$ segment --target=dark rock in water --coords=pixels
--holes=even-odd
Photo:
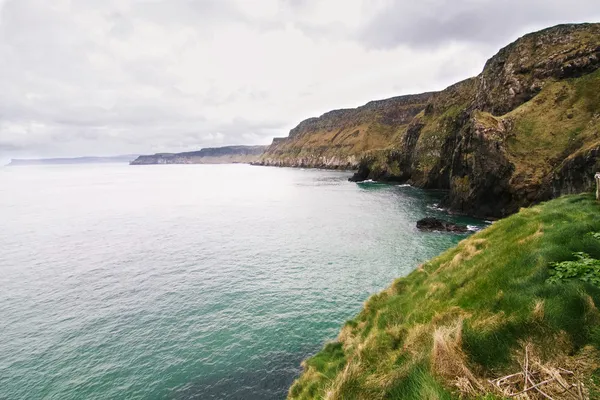
[[[348,180],[351,182],[362,182],[368,179],[369,177],[369,171],[363,168],[359,168],[359,170],[351,176]]]
[[[468,228],[465,226],[456,224],[431,217],[427,217],[417,221],[417,228],[421,230],[428,231],[443,231],[459,233],[464,233],[468,231]]]

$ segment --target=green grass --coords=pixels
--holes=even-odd
[[[599,141],[597,131],[600,125],[595,115],[600,104],[600,95],[596,89],[600,84],[600,69],[585,76],[568,80],[548,82],[537,96],[501,118],[505,121],[511,121],[512,128],[508,129],[507,147],[508,157],[516,167],[515,174],[523,177],[526,184],[541,183],[563,159],[587,145],[594,145]]]
[[[289,398],[368,399],[410,399],[497,398],[488,380],[520,370],[525,344],[529,344],[532,356],[541,363],[554,365],[573,370],[592,395],[597,393],[600,373],[600,287],[577,279],[566,279],[557,283],[548,282],[554,263],[577,260],[575,253],[583,252],[593,259],[600,259],[600,240],[589,233],[600,232],[600,205],[588,194],[563,197],[525,210],[494,224],[420,267],[408,276],[395,281],[390,288],[370,298],[359,315],[345,324],[336,342],[329,344],[319,353],[305,362],[303,374],[290,389]]]

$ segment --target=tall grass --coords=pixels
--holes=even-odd
[[[305,362],[303,374],[290,389],[289,398],[366,399],[412,399],[497,398],[488,380],[519,370],[525,346],[529,345],[536,360],[570,369],[585,386],[588,396],[599,396],[600,366],[600,288],[579,280],[569,280],[556,284],[548,283],[552,263],[575,259],[573,253],[584,252],[600,260],[600,241],[587,233],[600,231],[600,206],[590,194],[564,197],[527,209],[496,223],[421,266],[407,277],[398,279],[387,290],[369,298],[359,315],[345,324],[336,342],[329,344],[319,353]]]

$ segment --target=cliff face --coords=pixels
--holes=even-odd
[[[593,174],[600,168],[600,24],[558,25],[527,35],[504,48],[487,62],[481,75],[456,84],[440,92],[400,97],[371,103],[356,109],[335,111],[304,121],[291,131],[288,138],[276,139],[258,162],[267,165],[344,168],[359,168],[353,179],[357,181],[368,179],[409,183],[418,187],[449,190],[444,205],[454,210],[482,216],[500,217],[515,212],[521,207],[567,193],[581,192],[593,188]]]
[[[236,163],[249,163],[256,162],[265,150],[267,146],[227,146],[216,148],[205,148],[198,151],[178,153],[159,153],[152,155],[142,155],[130,163],[132,165],[169,164],[213,164]]]
[[[502,50],[487,62],[483,72],[477,77],[454,86],[434,95],[424,111],[415,118],[397,142],[388,149],[364,158],[354,180],[372,179],[407,182],[420,187],[450,190],[444,204],[454,210],[484,216],[502,216],[515,212],[521,207],[563,194],[592,190],[594,173],[600,168],[599,150],[600,146],[600,23],[558,26],[525,36]]]
[[[355,168],[362,156],[370,151],[388,147],[406,127],[415,116],[424,109],[432,94],[425,94],[403,96],[371,102],[359,108],[337,110],[326,113],[320,117],[307,119],[290,131],[289,138],[275,138],[257,164],[264,165],[302,167],[345,168]]]

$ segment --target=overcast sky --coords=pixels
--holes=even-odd
[[[274,136],[285,136],[299,121],[337,108],[356,107],[371,100],[443,88],[459,80],[479,74],[486,60],[509,42],[530,31],[565,22],[600,22],[599,0],[419,0],[0,0],[0,161],[13,157],[40,157],[142,153],[178,151],[233,144],[268,144]]]

